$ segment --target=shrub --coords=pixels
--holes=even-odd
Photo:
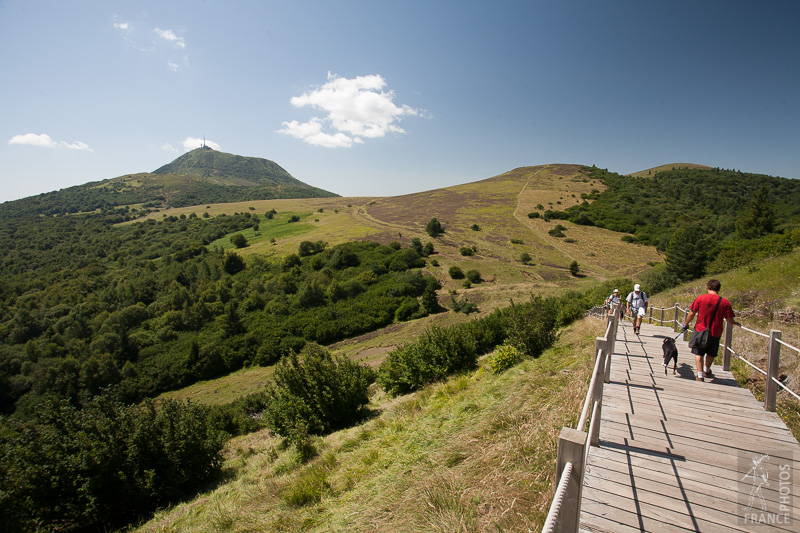
[[[230,237],[230,242],[237,248],[243,248],[248,246],[248,242],[245,236],[241,233],[237,233]]]
[[[398,322],[402,322],[416,318],[419,318],[421,315],[419,302],[416,298],[406,297],[395,312],[395,320]]]
[[[276,367],[273,382],[267,386],[267,396],[271,398],[264,409],[264,420],[271,429],[291,442],[295,442],[305,434],[322,434],[355,422],[361,414],[362,408],[369,402],[368,387],[375,377],[371,369],[343,357],[334,357],[324,348],[316,344],[308,344],[299,355],[292,353],[281,360]]]
[[[312,255],[319,253],[323,251],[327,245],[327,243],[323,241],[318,241],[314,242],[310,241],[302,241],[298,248],[298,254],[300,257],[304,257]]]
[[[464,246],[466,247],[460,247],[459,251],[462,256],[471,256],[475,253],[474,252],[473,248]]]
[[[539,355],[543,350],[550,346],[555,339],[555,330],[558,308],[555,297],[546,299],[536,296],[531,298],[531,302],[525,305],[512,305],[508,309],[508,340],[509,344],[525,355],[534,357]]]
[[[637,238],[633,235],[627,234],[628,235],[624,235],[621,237],[621,241],[628,243],[633,243],[637,242]]]
[[[548,231],[548,234],[554,237],[566,237],[562,230],[566,229],[565,227],[559,224],[555,226],[555,227]]]
[[[481,227],[477,224],[473,224],[471,227],[472,230],[475,231],[480,231],[481,229]]]
[[[427,234],[434,238],[444,232],[444,229],[440,222],[435,218],[433,218],[426,224],[426,230]]]
[[[641,274],[641,283],[648,287],[648,294],[654,294],[679,285],[680,281],[675,273],[671,272],[664,264],[658,264],[652,269]]]
[[[462,279],[464,278],[464,274],[461,268],[455,265],[454,265],[449,268],[448,272],[451,278],[454,279]]]
[[[572,276],[577,276],[579,272],[579,268],[580,268],[578,263],[575,259],[569,266],[569,270]]]
[[[534,219],[535,218],[540,218],[540,213],[538,212],[531,212],[527,214],[528,218]]]
[[[292,223],[300,221],[300,217],[297,215],[291,215],[288,221],[290,223]]]
[[[512,238],[511,240],[510,238],[510,243],[513,244],[517,245],[524,244],[523,240],[521,239]]]
[[[512,346],[507,344],[503,344],[496,349],[486,360],[486,367],[494,374],[499,374],[517,364],[523,360],[523,357],[517,349]]]
[[[470,282],[474,283],[478,283],[482,280],[481,275],[479,271],[474,269],[473,269],[466,271],[466,277]]]
[[[459,301],[452,297],[451,298],[451,306],[454,312],[459,312],[463,313],[467,315],[473,312],[477,312],[478,310],[477,305],[471,302],[466,298]],[[469,283],[467,280],[465,283]]]
[[[531,257],[529,253],[525,252],[523,252],[520,256],[520,260],[521,262],[526,264],[530,262],[532,258]]]
[[[475,367],[478,355],[470,335],[466,335],[457,327],[445,329],[433,325],[421,335],[416,342],[402,346],[389,354],[379,370],[378,380],[387,392],[396,395],[413,391],[425,384],[442,379],[456,371]]]

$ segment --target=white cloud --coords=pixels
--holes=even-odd
[[[85,142],[77,141],[70,143],[63,141],[56,141],[46,134],[37,134],[29,133],[16,135],[9,140],[7,144],[28,145],[49,148],[63,148],[84,151],[93,151]]]
[[[167,65],[169,69],[173,71],[177,71],[179,67],[179,65],[178,64],[171,61],[168,61]]]
[[[182,143],[185,150],[189,151],[203,146],[203,142],[207,146],[215,150],[220,150],[220,145],[213,141],[206,139],[191,137],[187,137]]]
[[[169,143],[165,143],[161,148],[166,151],[174,152],[175,153],[179,153],[179,150]]]
[[[325,112],[325,117],[314,116],[308,122],[300,123],[295,120],[282,123],[283,128],[277,131],[299,139],[309,144],[328,147],[349,147],[356,143],[363,143],[362,138],[376,138],[383,137],[388,133],[406,133],[398,124],[403,116],[419,116],[422,112],[406,105],[398,106],[393,102],[395,95],[393,91],[385,91],[386,82],[381,75],[358,76],[352,79],[342,78],[328,72],[328,82],[318,88],[306,92],[299,96],[291,98],[290,103],[297,108],[308,106],[313,109]],[[332,132],[323,131],[327,124]]]
[[[124,31],[128,31],[130,28],[130,23],[128,22],[114,22],[113,25],[114,28],[120,30]]]
[[[161,38],[174,43],[178,47],[182,49],[186,48],[185,42],[183,38],[176,35],[173,30],[163,30],[159,28],[155,28],[153,31]]]

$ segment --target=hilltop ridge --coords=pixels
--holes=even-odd
[[[174,174],[189,175],[204,178],[215,183],[230,185],[250,186],[267,185],[306,185],[295,178],[279,165],[273,161],[266,159],[254,157],[247,157],[214,150],[208,147],[201,147],[188,152],[180,156],[171,162],[156,169],[151,173],[161,175]]]

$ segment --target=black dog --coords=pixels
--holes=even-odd
[[[663,364],[665,368],[665,375],[667,375],[667,369],[669,365],[670,360],[674,359],[673,371],[673,375],[675,375],[677,367],[678,357],[678,351],[675,342],[674,338],[665,338],[662,345],[663,355]]]

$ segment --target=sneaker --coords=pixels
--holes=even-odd
[[[696,377],[696,381],[703,382],[704,382],[704,378],[702,377]]]
[[[713,379],[715,376],[711,370],[709,370],[705,372],[705,377],[708,377],[709,379]]]

